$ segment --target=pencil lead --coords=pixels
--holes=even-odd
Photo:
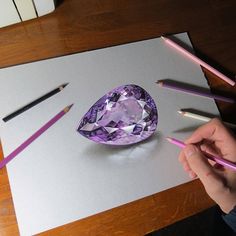
[[[186,113],[184,111],[180,110],[176,112],[180,113],[178,114],[184,115]]]
[[[69,83],[70,82],[66,83],[65,83],[62,85],[64,89]]]
[[[69,83],[65,83],[60,86],[59,87],[60,91],[64,89]]]
[[[67,107],[69,107],[69,109],[71,109],[71,108],[74,104],[73,103]]]

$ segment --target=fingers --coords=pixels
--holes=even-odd
[[[233,136],[231,135],[229,131],[222,123],[219,119],[215,118],[209,122],[202,126],[197,129],[186,141],[187,144],[194,143],[198,143],[205,139],[215,141],[213,142],[218,141],[234,143],[235,145],[235,140]]]
[[[221,150],[220,151],[217,147],[216,148],[214,144],[212,144],[204,143],[200,145],[201,152],[202,151],[205,153],[207,153],[213,156],[217,156],[222,155]]]
[[[187,145],[183,150],[185,156],[189,166],[193,172],[197,175],[203,184],[206,190],[210,196],[223,189],[224,188],[224,184],[221,177],[215,172],[213,168],[209,163],[207,159],[197,147],[193,145]]]
[[[186,159],[189,165],[189,166],[192,170],[199,178],[204,186],[206,191],[211,198],[216,202],[225,213],[227,213],[231,210],[232,210],[236,203],[236,193],[229,187],[228,182],[222,175],[216,173],[214,169],[209,163],[206,158],[202,153],[196,146],[192,145],[187,145],[184,149],[183,151]]]
[[[236,139],[224,125],[217,119],[212,119],[211,121],[200,127],[185,141],[186,147],[182,149],[179,156],[179,160],[183,166],[184,170],[188,172],[191,178],[198,176],[204,186],[206,191],[211,198],[219,205],[224,212],[229,212],[236,203],[236,192],[232,186],[234,186],[236,177],[235,173],[232,173],[233,177],[231,176],[231,172],[220,165],[216,163],[209,161],[208,160],[204,153],[206,153],[217,156],[219,155],[223,158],[231,161],[236,162]]]
[[[192,145],[187,145],[183,150],[185,156],[188,163],[191,168],[204,183],[206,182],[209,176],[214,176],[214,174],[211,166],[208,162],[205,156],[202,155],[202,154],[196,146]]]
[[[187,172],[190,178],[196,178],[197,176],[192,170],[190,166],[189,165],[183,150],[182,150],[179,155],[179,162],[181,163],[184,170],[185,171]]]

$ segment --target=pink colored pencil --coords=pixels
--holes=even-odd
[[[182,53],[189,58],[195,62],[199,64],[216,75],[223,80],[232,86],[236,85],[235,84],[235,81],[234,81],[208,64],[199,58],[182,47],[170,39],[163,36],[160,37],[166,42],[166,43]]]
[[[34,141],[42,134],[48,129],[61,118],[69,111],[72,106],[73,105],[70,105],[65,108],[57,114],[44,125],[39,129],[31,136],[19,146],[12,152],[7,156],[0,162],[0,169],[2,168],[9,162],[14,158],[27,147]]]
[[[204,153],[204,154],[208,159],[212,160],[217,163],[223,166],[231,169],[235,171],[236,171],[236,164],[233,163],[220,157],[211,155],[207,153]],[[176,145],[182,148],[183,148],[187,145],[181,141],[180,141],[174,138],[168,137],[166,139],[171,143]]]

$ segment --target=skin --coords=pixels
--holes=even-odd
[[[236,171],[227,168],[208,160],[204,154],[204,152],[219,156],[232,162],[236,163],[236,140],[232,133],[217,119],[212,119],[211,121],[200,127],[185,141],[186,147],[179,153],[179,160],[182,165],[184,170],[189,174],[190,178],[194,178],[198,177],[204,186],[207,193],[220,207],[224,213],[229,213],[236,205]]]

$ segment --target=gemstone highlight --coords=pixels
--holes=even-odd
[[[157,127],[158,119],[157,109],[154,101],[148,93],[138,85],[130,84],[120,86],[112,90],[99,99],[88,111],[83,117],[80,122],[77,131],[82,135],[89,139],[98,143],[113,145],[127,145],[136,143],[146,139],[154,133]]]

